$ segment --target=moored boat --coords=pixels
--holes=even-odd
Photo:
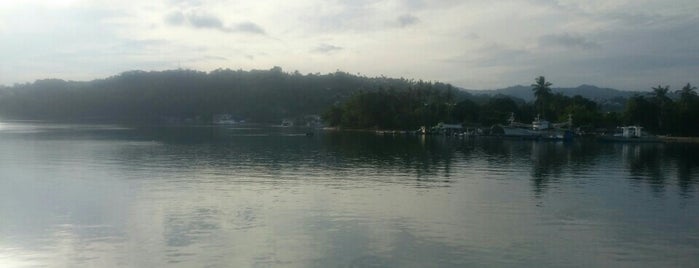
[[[618,128],[622,131],[609,135],[603,135],[598,137],[598,141],[611,142],[650,142],[648,143],[657,142],[662,142],[657,136],[651,135],[643,131],[643,127],[639,126],[626,126]]]
[[[213,118],[212,123],[216,125],[229,125],[238,123],[234,120],[234,119],[232,115],[228,114],[216,114],[218,115],[214,115]]]
[[[553,124],[537,115],[532,124],[525,124],[514,121],[514,113],[511,113],[507,126],[501,126],[506,137],[510,137],[526,139],[558,140],[565,141],[572,140],[573,136],[572,131],[560,128],[560,127],[565,125],[570,126],[572,119],[570,115],[567,123]]]

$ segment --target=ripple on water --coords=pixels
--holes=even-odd
[[[691,266],[699,254],[699,233],[696,228],[699,205],[695,196],[699,164],[686,151],[669,147],[621,146],[607,144],[569,145],[496,140],[468,143],[446,139],[380,139],[358,135],[343,137],[320,134],[310,138],[272,134],[262,137],[249,137],[203,128],[188,132],[175,127],[164,130],[104,130],[78,129],[75,136],[58,127],[38,135],[14,135],[0,131],[0,228],[4,239],[0,243],[0,262],[9,259],[41,266],[176,266],[233,266],[274,265],[335,267],[340,266],[376,267],[555,266],[578,264],[585,266]]]

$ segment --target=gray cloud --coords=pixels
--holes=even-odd
[[[324,32],[338,32],[355,31],[364,32],[376,29],[380,25],[375,18],[380,18],[379,11],[376,6],[376,1],[370,1],[361,0],[357,1],[336,1],[335,8],[327,10],[317,10],[320,12],[310,13],[306,16],[304,15],[302,19],[307,22],[309,27]]]
[[[686,55],[681,56],[665,55],[652,54],[646,55],[630,54],[628,55],[610,55],[606,57],[584,59],[579,61],[588,67],[602,69],[608,71],[633,73],[633,72],[658,70],[667,69],[681,69],[696,70],[699,66],[699,56],[693,55],[692,56]]]
[[[222,21],[218,18],[212,15],[195,13],[188,15],[188,19],[191,25],[196,28],[204,28],[215,29],[224,31],[228,31],[223,25]]]
[[[399,17],[398,18],[398,22],[400,26],[401,27],[405,27],[416,24],[420,22],[420,20],[419,18],[409,14],[406,14]]]
[[[262,35],[266,34],[265,30],[263,28],[256,24],[251,22],[243,22],[245,23],[240,23],[234,26],[230,29],[237,32],[241,32],[255,34],[262,34]]]
[[[199,60],[203,60],[201,61],[207,60],[224,61],[228,61],[229,59],[225,57],[219,56],[205,56],[198,59]]]
[[[499,44],[488,44],[476,49],[469,53],[463,54],[462,55],[450,58],[442,59],[444,62],[460,64],[466,64],[480,68],[501,67],[505,66],[510,67],[514,65],[517,65],[531,61],[533,54],[526,50],[518,48],[511,48],[503,46]]]
[[[110,50],[111,51],[121,52],[132,53],[133,51],[137,51],[146,53],[163,46],[171,46],[172,44],[165,40],[151,39],[145,40],[127,40],[113,46]]]
[[[165,18],[165,22],[170,25],[181,25],[185,20],[185,16],[180,12],[174,12],[170,14],[168,14]]]
[[[425,7],[425,4],[423,0],[401,0],[402,4],[407,7],[413,9],[420,9]]]
[[[467,0],[390,0],[390,4],[369,0],[348,1],[344,0],[261,3],[213,0],[177,0],[145,1],[125,0],[106,8],[90,4],[48,5],[42,8],[42,16],[36,17],[36,1],[8,1],[1,24],[0,41],[0,83],[20,82],[70,71],[78,74],[67,79],[85,77],[99,70],[103,75],[114,70],[151,67],[161,70],[185,58],[200,55],[222,55],[241,62],[241,68],[255,67],[262,61],[269,65],[286,64],[289,68],[314,72],[333,71],[338,68],[375,75],[386,70],[394,70],[391,75],[450,81],[467,81],[458,86],[473,88],[489,88],[529,82],[536,75],[544,74],[561,86],[585,83],[629,89],[645,88],[661,82],[695,83],[699,67],[699,17],[695,14],[699,4],[696,0],[627,2],[540,0],[510,1],[506,4]],[[290,47],[301,47],[306,55],[327,56],[310,65],[288,58],[280,39]],[[212,34],[254,37],[225,47],[210,46]],[[155,15],[166,28],[153,35],[151,17]],[[212,68],[224,62],[210,59],[196,66]],[[349,51],[353,52],[342,62],[334,61],[331,56]],[[158,36],[163,41],[139,41],[145,36]],[[63,68],[67,64],[86,66],[86,70]],[[282,16],[285,20],[261,24],[267,19]],[[164,61],[159,69],[150,63]],[[262,56],[261,50],[269,51],[270,55]],[[275,24],[273,33],[277,39],[269,38]],[[411,62],[426,62],[422,66]],[[444,64],[451,66],[445,71]]]
[[[259,34],[263,35],[266,34],[265,30],[260,26],[251,22],[244,22],[233,25],[229,27],[224,25],[223,21],[219,18],[213,15],[199,12],[195,12],[187,14],[178,11],[166,15],[165,21],[168,25],[179,26],[183,25],[186,22],[194,28],[218,30],[224,32],[235,32],[255,34]]]
[[[343,48],[338,46],[327,44],[320,44],[320,45],[312,50],[310,51],[316,53],[327,54],[338,51],[343,49]]]
[[[551,45],[567,48],[573,48],[590,49],[599,47],[598,43],[586,39],[586,38],[579,36],[575,36],[565,33],[567,34],[557,34],[545,35],[539,38],[539,45],[543,47]]]
[[[479,34],[471,32],[472,33],[468,33],[463,36],[464,39],[471,40],[477,40],[481,38],[481,36]]]
[[[194,6],[198,6],[202,5],[202,1],[200,0],[169,0],[168,2],[171,4],[176,4]]]

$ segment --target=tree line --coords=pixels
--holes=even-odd
[[[488,127],[498,124],[505,124],[510,115],[514,114],[517,121],[530,122],[537,116],[556,122],[564,122],[571,116],[573,120],[573,125],[589,131],[604,129],[609,130],[621,125],[640,125],[652,133],[674,135],[699,136],[699,98],[696,93],[696,88],[688,84],[678,92],[680,97],[677,101],[668,97],[669,87],[655,86],[652,93],[645,95],[635,95],[626,102],[625,108],[622,112],[603,111],[596,102],[578,95],[571,97],[565,96],[559,93],[553,94],[551,90],[552,83],[540,75],[531,86],[536,99],[531,103],[507,96],[498,96],[483,98],[476,98],[471,95],[455,94],[450,87],[438,89],[431,83],[410,84],[407,88],[383,88],[370,92],[358,91],[342,104],[331,106],[323,116],[328,124],[339,127],[413,130],[421,126],[433,126],[440,122],[477,127]]]
[[[0,88],[0,117],[14,119],[33,119],[63,121],[98,121],[140,123],[177,122],[183,121],[210,123],[215,114],[229,114],[240,120],[264,123],[278,123],[282,120],[322,114],[326,125],[346,128],[414,130],[422,126],[433,126],[440,122],[482,127],[505,123],[512,112],[518,122],[530,122],[537,116],[556,122],[565,121],[571,114],[575,126],[587,129],[612,128],[622,125],[640,125],[652,133],[691,136],[699,136],[699,98],[694,87],[688,84],[678,92],[679,98],[669,98],[669,86],[656,86],[651,93],[629,97],[623,111],[605,111],[596,102],[580,96],[570,97],[551,92],[552,83],[542,76],[535,79],[531,87],[536,99],[532,102],[508,96],[476,96],[444,83],[382,77],[368,77],[339,71],[326,74],[302,74],[296,71],[288,73],[277,67],[266,70],[239,70],[221,69],[209,72],[186,70],[152,71],[131,71],[107,78],[84,82],[78,82],[50,79]]]
[[[580,96],[568,97],[561,94],[550,94],[550,83],[544,83],[545,87],[542,92],[535,91],[538,100],[533,103],[527,103],[522,100],[503,95],[483,98],[475,98],[469,95],[454,94],[454,88],[438,89],[431,83],[416,83],[403,89],[391,88],[368,92],[357,92],[342,104],[331,107],[324,115],[326,122],[332,126],[353,128],[401,129],[405,130],[416,129],[422,126],[433,126],[440,122],[454,124],[462,124],[475,127],[488,127],[498,124],[504,124],[513,113],[517,120],[523,122],[530,122],[539,115],[550,120],[559,121],[567,120],[569,114],[574,114],[575,125],[588,125],[592,127],[602,127],[605,115],[599,109],[596,103]]]
[[[169,121],[211,122],[212,117],[217,114],[230,114],[236,119],[264,123],[278,122],[282,119],[322,113],[328,107],[347,98],[358,89],[370,91],[383,86],[404,87],[413,82],[406,79],[397,79],[382,77],[371,78],[338,71],[327,74],[302,74],[298,72],[287,73],[277,66],[269,70],[253,70],[249,71],[222,69],[209,72],[186,70],[152,71],[129,71],[109,78],[83,82],[66,81],[55,79],[39,80],[33,83],[21,84],[10,87],[0,87],[0,116],[12,119],[35,119],[65,121],[98,121],[147,123]]]
[[[652,88],[652,93],[646,96],[640,95],[636,95],[628,100],[623,116],[625,120],[645,127],[651,132],[687,136],[699,136],[699,98],[696,92],[697,88],[688,83],[681,89],[677,91],[680,99],[674,100],[667,96],[670,91],[669,86],[657,86]]]

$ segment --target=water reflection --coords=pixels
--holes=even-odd
[[[698,149],[697,145],[689,144],[680,145],[676,144],[625,144],[621,146],[621,153],[625,160],[632,180],[640,181],[649,185],[652,190],[656,193],[660,193],[664,192],[667,186],[674,182],[669,180],[676,176],[676,185],[678,186],[680,194],[685,197],[695,191],[692,187],[699,176],[697,169],[699,162],[695,156]]]
[[[346,165],[363,167],[368,165],[383,172],[387,170],[406,171],[414,172],[416,180],[428,182],[437,178],[447,187],[450,181],[452,163],[456,153],[461,150],[460,143],[440,137],[408,136],[378,136],[372,133],[340,133],[327,134],[323,136],[323,147],[336,156],[336,160],[340,162],[347,162]]]
[[[668,144],[602,144],[584,141],[572,143],[507,140],[486,138],[470,139],[425,136],[383,136],[362,132],[327,132],[308,137],[305,129],[273,128],[253,125],[244,127],[178,126],[168,127],[95,125],[28,124],[4,123],[1,135],[23,139],[60,140],[66,141],[87,139],[102,140],[120,140],[158,144],[163,146],[126,146],[119,147],[109,159],[124,161],[133,168],[161,168],[164,173],[174,167],[184,169],[226,174],[237,171],[263,171],[270,177],[304,177],[302,170],[306,168],[318,168],[339,179],[352,172],[383,182],[408,183],[420,187],[449,187],[456,178],[463,177],[462,169],[485,161],[492,172],[512,172],[512,176],[522,169],[529,169],[532,191],[537,197],[545,193],[548,188],[564,180],[575,180],[587,171],[602,167],[617,173],[616,168],[605,165],[611,160],[616,161],[620,159],[632,183],[647,184],[654,193],[663,193],[669,184],[677,185],[682,196],[690,196],[695,190],[699,161],[693,154],[699,150],[696,145]],[[166,166],[154,166],[152,160],[159,160]],[[407,171],[411,176],[404,176]]]
[[[661,147],[661,145],[649,144],[622,144],[621,147],[621,154],[630,173],[630,178],[633,180],[641,181],[648,184],[653,192],[657,194],[661,193],[665,190],[666,180],[663,170],[663,162],[667,162],[670,158],[665,159],[664,152]]]
[[[356,172],[381,181],[381,174],[395,175],[399,173],[410,172],[413,176],[403,178],[402,182],[422,187],[448,187],[456,177],[464,177],[459,172],[465,166],[470,166],[485,160],[492,169],[501,172],[504,166],[513,166],[512,173],[528,167],[533,192],[537,197],[546,192],[547,188],[564,180],[581,180],[580,176],[591,170],[602,167],[612,172],[621,172],[618,167],[608,166],[609,161],[621,161],[630,179],[649,185],[652,192],[661,193],[666,189],[668,177],[675,177],[680,193],[688,197],[694,190],[697,179],[698,160],[692,154],[699,151],[698,145],[672,144],[606,144],[587,140],[573,143],[506,140],[489,138],[457,139],[447,137],[401,136],[382,136],[364,132],[329,132],[307,137],[304,129],[292,129],[261,127],[223,128],[204,127],[142,127],[128,133],[117,133],[131,139],[149,140],[177,146],[165,152],[155,151],[153,156],[140,151],[124,150],[125,158],[140,162],[165,155],[178,155],[183,151],[192,158],[177,164],[190,168],[201,168],[203,164],[212,169],[245,169],[251,166],[258,166],[268,171],[270,176],[280,176],[289,169],[298,170],[307,167],[319,167],[344,175],[348,172]],[[389,181],[397,182],[393,176]]]
[[[667,149],[667,154],[676,156],[677,176],[679,188],[682,195],[685,196],[692,192],[692,187],[699,179],[699,157],[697,157],[697,152],[699,149],[695,146],[672,146]]]
[[[483,138],[459,139],[444,137],[378,136],[371,133],[331,132],[305,136],[305,130],[255,127],[240,128],[192,127],[43,127],[39,125],[0,132],[0,250],[0,264],[13,263],[25,266],[242,266],[349,267],[564,266],[575,262],[590,266],[690,266],[699,252],[699,205],[695,196],[699,166],[696,146],[669,144],[604,144],[592,142],[557,143]]]

